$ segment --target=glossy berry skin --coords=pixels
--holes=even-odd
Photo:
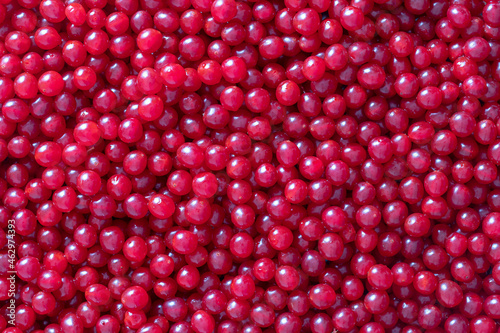
[[[1,0],[0,7],[0,263],[0,300],[4,301],[0,332],[73,333],[213,333],[452,332],[497,333],[500,316],[500,180],[498,174],[500,155],[500,8],[497,0],[373,0],[320,0],[246,1],[224,0],[115,1]],[[7,305],[16,302],[13,314]],[[10,277],[15,270],[15,287]]]

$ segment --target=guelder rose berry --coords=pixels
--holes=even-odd
[[[0,2],[0,260],[11,267],[0,275],[0,296],[7,316],[10,302],[15,301],[15,325],[0,315],[0,333],[37,332],[227,333],[436,332],[496,333],[500,316],[500,180],[500,5],[498,1],[390,0],[177,1],[89,0],[82,2],[11,0]],[[8,271],[16,271],[14,293]]]

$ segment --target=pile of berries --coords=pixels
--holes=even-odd
[[[500,14],[500,0],[0,0],[0,333],[382,333],[500,333]]]

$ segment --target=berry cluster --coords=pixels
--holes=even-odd
[[[500,1],[493,0],[0,0],[0,332],[5,333],[352,333],[495,333],[500,331],[500,23]],[[10,291],[9,273],[16,270],[15,296]],[[8,317],[10,303],[15,302],[15,326]]]

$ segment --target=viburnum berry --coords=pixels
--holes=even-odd
[[[363,0],[205,1],[117,1],[0,0],[0,248],[0,258],[16,272],[15,294],[6,270],[0,276],[0,300],[16,303],[15,326],[0,316],[0,332],[178,332],[326,332],[498,332],[500,268],[500,194],[498,172],[500,161],[500,4],[496,1]]]

